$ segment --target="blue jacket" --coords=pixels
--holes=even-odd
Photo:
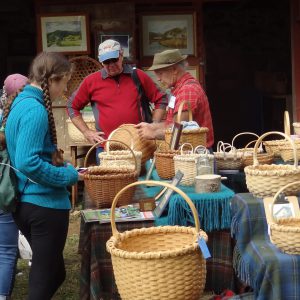
[[[48,122],[48,115],[44,103],[42,90],[28,84],[14,101],[9,114],[5,128],[6,142],[12,165],[21,172],[16,172],[19,180],[18,187],[20,192],[24,191],[21,198],[21,202],[27,202],[44,207],[59,209],[70,209],[69,193],[66,186],[75,184],[78,179],[78,174],[75,168],[70,165],[59,167],[52,165],[52,154],[56,149],[51,140],[50,130]],[[27,176],[31,181],[27,182]]]

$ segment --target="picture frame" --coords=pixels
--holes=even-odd
[[[43,14],[37,16],[37,45],[38,51],[60,52],[64,54],[90,54],[89,21],[87,13],[64,13],[62,14]]]
[[[286,203],[276,203],[275,202],[273,212],[274,210],[274,216],[278,216],[276,217],[281,218],[283,217],[286,218],[291,217],[296,218],[300,218],[300,211],[299,207],[298,198],[295,196],[287,196],[289,197],[285,197]],[[263,199],[265,211],[267,222],[268,224],[273,223],[271,215],[272,214],[271,210],[273,201],[273,197],[267,197]]]
[[[176,14],[168,13],[170,14],[144,15],[141,16],[141,31],[142,51],[141,56],[151,56],[159,52],[169,49],[179,49],[182,54],[191,55],[196,56],[196,13]]]
[[[186,69],[190,74],[200,82],[200,75],[199,66],[197,65],[193,66],[187,66]]]
[[[182,130],[183,126],[181,123],[174,122],[172,130],[170,145],[170,149],[173,150],[177,150],[179,148],[179,144]]]

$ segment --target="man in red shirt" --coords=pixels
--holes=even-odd
[[[121,125],[126,123],[137,124],[143,120],[143,116],[141,110],[140,96],[132,76],[133,67],[127,64],[123,64],[123,50],[119,42],[112,40],[107,40],[99,45],[99,60],[103,66],[101,70],[89,75],[84,79],[76,93],[69,100],[67,106],[67,112],[75,126],[80,130],[88,141],[92,143],[99,142],[107,138],[112,131]],[[159,122],[163,117],[167,103],[166,95],[159,90],[149,76],[141,70],[137,69],[137,75],[148,99],[153,103],[155,109],[152,117],[154,122]],[[93,110],[97,130],[91,130],[84,121],[80,112],[89,102]]]
[[[168,50],[155,54],[153,64],[149,69],[154,71],[159,82],[171,89],[171,94],[169,101],[166,122],[164,123],[160,123],[148,124],[143,122],[137,125],[138,130],[140,137],[148,139],[163,138],[165,129],[172,124],[173,124],[177,117],[178,109],[181,102],[186,101],[190,102],[192,112],[193,116],[193,120],[197,122],[199,126],[206,127],[210,130],[207,135],[207,148],[211,148],[214,142],[213,126],[209,104],[206,94],[198,81],[185,70],[185,61],[188,55],[182,55],[178,49],[173,50]],[[188,105],[184,103],[181,116],[181,121],[188,121]]]

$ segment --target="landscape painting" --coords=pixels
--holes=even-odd
[[[47,51],[69,53],[78,53],[85,54],[89,53],[89,45],[87,25],[87,19],[86,15],[74,15],[52,16],[49,15],[45,16],[40,16],[40,34],[42,49],[40,50]]]
[[[169,49],[179,49],[182,54],[193,55],[195,54],[195,42],[194,17],[193,13],[189,15],[148,15],[142,16],[142,25],[143,29],[142,32],[143,50],[142,56],[151,56],[158,52]]]

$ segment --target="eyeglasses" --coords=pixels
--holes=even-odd
[[[117,63],[119,60],[119,56],[118,58],[114,58],[103,61],[102,64],[107,65]]]

